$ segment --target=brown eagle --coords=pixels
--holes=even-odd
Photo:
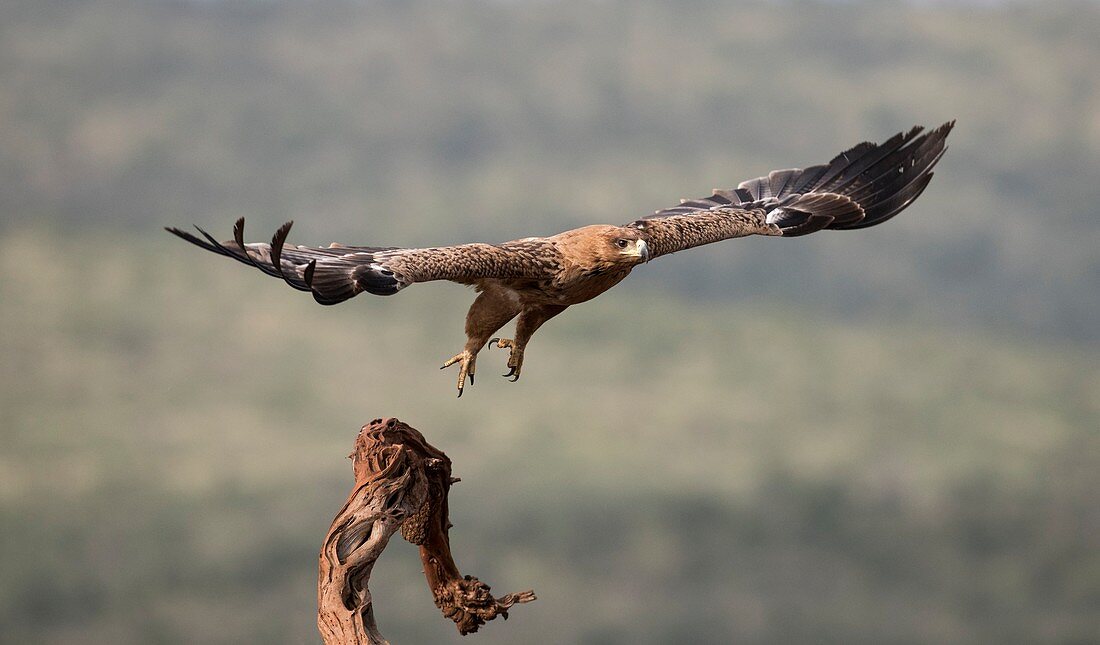
[[[519,379],[526,345],[539,326],[571,306],[594,298],[623,280],[635,266],[664,255],[727,239],[753,235],[794,237],[825,229],[849,230],[878,225],[900,212],[921,194],[933,176],[932,169],[946,149],[945,141],[954,121],[925,133],[919,126],[879,144],[864,142],[835,157],[831,162],[802,169],[778,170],[729,190],[716,189],[710,197],[688,200],[622,226],[591,225],[547,237],[532,237],[499,244],[475,243],[433,248],[405,248],[332,245],[322,248],[285,245],[291,222],[278,229],[270,243],[244,243],[242,218],[235,223],[233,240],[220,242],[197,226],[204,239],[173,227],[166,230],[194,244],[251,265],[297,289],[311,293],[320,304],[336,304],[363,292],[389,296],[414,283],[443,280],[474,286],[479,293],[468,312],[465,325],[467,341],[462,351],[444,363],[443,368],[459,363],[458,392],[461,396],[467,376],[473,384],[477,354],[488,342],[510,350],[507,378]],[[493,334],[518,315],[514,339],[492,338]]]

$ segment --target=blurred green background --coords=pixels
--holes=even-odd
[[[534,587],[540,599],[461,642],[598,643],[1088,643],[1100,639],[1100,20],[1097,3],[641,2],[576,0],[436,2],[99,0],[8,0],[0,5],[0,641],[15,643],[315,642],[315,554],[352,481],[348,454],[359,426],[375,416],[399,416],[451,456],[462,482],[452,490],[453,545],[460,567],[504,592]],[[746,239],[661,259],[602,297],[558,317],[534,338],[521,382],[504,383],[504,353],[483,353],[477,385],[455,401],[453,373],[435,369],[463,344],[462,323],[471,292],[437,283],[327,309],[276,281],[170,238],[160,227],[200,223],[223,238],[243,214],[250,239],[266,239],[284,219],[297,219],[292,241],[416,246],[550,234],[585,223],[618,223],[778,168],[822,162],[859,141],[959,119],[931,188],[904,214],[881,228],[788,240]],[[371,579],[381,630],[397,644],[462,641],[431,603],[414,547],[395,539]]]

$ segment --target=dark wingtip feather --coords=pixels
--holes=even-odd
[[[233,229],[234,240],[241,252],[247,262],[264,273],[272,276],[281,275],[281,271],[277,272],[261,263],[250,254],[244,240],[244,230],[245,218],[242,216],[235,221]]]
[[[192,234],[186,231],[173,227],[165,227],[166,231],[190,243],[212,252],[224,255],[226,254],[216,245],[213,245],[196,237]]]
[[[909,206],[924,191],[931,179],[934,168],[946,151],[946,138],[956,123],[952,120],[926,132],[920,125],[912,128],[904,138],[904,143],[885,154],[877,154],[873,163],[857,168],[844,168],[838,175],[836,182],[826,189],[848,196],[859,204],[866,213],[862,220],[838,222],[829,228],[840,230],[850,230],[870,227],[887,221]]]
[[[284,224],[276,231],[271,240],[270,245],[271,249],[270,254],[272,264],[280,276],[285,277],[281,264],[281,259],[283,247],[294,222],[291,221]]]
[[[195,224],[194,227],[201,234],[213,245],[224,252],[228,251],[219,241],[206,231],[202,228]]]
[[[276,268],[282,273],[281,264],[281,255],[284,244],[293,225],[293,221],[288,221],[281,226],[274,234],[271,241],[271,253],[272,261]]]
[[[232,240],[221,243],[201,227],[195,226],[200,236],[174,227],[164,227],[167,232],[209,251],[231,257],[241,262],[257,268],[267,275],[281,278],[289,285],[298,290],[311,292],[317,302],[324,305],[333,305],[352,297],[361,291],[350,274],[356,263],[345,260],[343,255],[330,249],[317,249],[285,245],[294,221],[285,222],[272,236],[270,247],[265,244],[246,244],[244,236],[245,218],[241,217],[234,223]],[[367,290],[382,295],[389,295],[400,290],[401,286],[391,272],[366,267],[365,271],[375,273],[366,277]],[[368,252],[391,249],[355,247],[359,254],[370,258]],[[284,259],[289,266],[283,266]]]
[[[282,251],[289,233],[293,225],[293,221],[288,221],[281,226],[272,237],[271,246],[271,262],[280,277],[290,286],[299,290],[310,290],[310,287],[295,276],[288,275],[284,270],[282,266]]]
[[[234,239],[237,243],[243,249],[245,245],[244,238],[244,230],[245,218],[243,217],[239,217],[234,224],[233,231]]]

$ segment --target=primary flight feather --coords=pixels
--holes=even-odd
[[[497,244],[478,243],[419,249],[333,245],[321,248],[285,244],[291,222],[278,229],[270,244],[244,242],[243,217],[234,226],[234,240],[220,242],[200,228],[201,238],[173,227],[166,230],[209,251],[225,255],[280,278],[296,289],[307,291],[321,304],[336,304],[363,292],[390,296],[413,283],[446,280],[474,286],[479,293],[467,315],[465,329],[467,340],[464,350],[447,361],[443,368],[459,363],[458,392],[460,397],[467,378],[473,383],[478,352],[490,342],[510,350],[507,378],[519,379],[526,345],[540,325],[571,306],[594,298],[624,279],[634,267],[660,256],[714,242],[751,235],[794,237],[826,229],[846,230],[874,226],[896,215],[920,195],[932,177],[932,169],[946,149],[945,139],[955,123],[950,121],[926,133],[919,126],[879,144],[863,142],[824,164],[801,169],[780,170],[701,199],[690,200],[622,226],[591,225],[547,237],[535,237]],[[490,338],[513,318],[517,318],[514,340]]]

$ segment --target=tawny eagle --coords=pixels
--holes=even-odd
[[[278,230],[270,243],[244,243],[242,218],[235,223],[233,240],[220,242],[197,226],[202,238],[172,227],[166,230],[194,244],[251,265],[297,289],[311,293],[320,304],[336,304],[363,292],[389,296],[414,283],[443,280],[474,286],[479,293],[468,312],[465,325],[467,341],[462,351],[445,362],[443,367],[459,364],[457,389],[460,397],[467,377],[473,384],[477,354],[488,342],[510,350],[507,378],[519,379],[526,345],[539,326],[571,306],[594,298],[623,280],[634,267],[663,255],[727,239],[753,235],[795,237],[825,229],[848,230],[878,225],[900,212],[919,196],[933,176],[932,169],[946,149],[945,140],[954,124],[953,120],[925,133],[919,126],[879,144],[864,142],[835,157],[831,162],[802,169],[778,170],[729,190],[716,189],[710,197],[688,200],[622,226],[590,225],[547,237],[532,237],[499,244],[476,243],[430,248],[407,248],[348,246],[336,243],[320,248],[285,244],[291,225],[290,221]],[[514,339],[490,338],[517,315]]]

